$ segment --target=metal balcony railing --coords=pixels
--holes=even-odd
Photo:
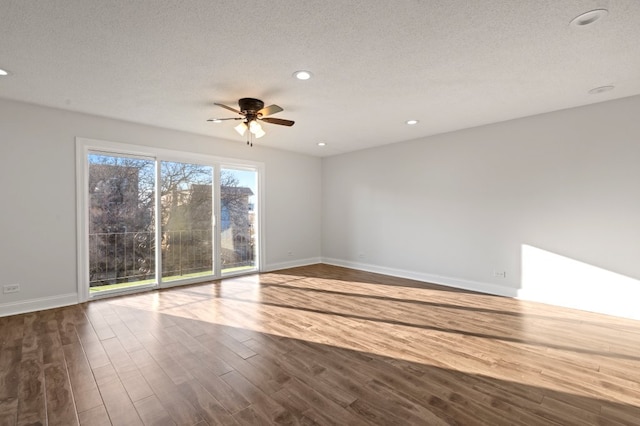
[[[143,232],[130,232],[96,233],[89,234],[89,266],[91,287],[125,283],[131,283],[155,279],[155,233],[150,231]],[[174,277],[213,271],[213,255],[212,230],[207,230],[180,230],[163,232],[161,245],[162,277]],[[254,245],[250,238],[245,238],[249,235],[249,229],[237,231],[234,238],[224,242],[220,255],[222,270],[254,265]]]

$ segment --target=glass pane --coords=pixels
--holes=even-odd
[[[212,167],[194,164],[175,162],[161,162],[160,184],[161,189],[162,259],[162,273],[163,281],[167,281],[213,274],[213,237]]]
[[[145,284],[155,283],[155,233],[154,212],[155,164],[153,160],[92,153],[88,155],[89,169],[89,242],[89,268],[90,292],[120,289]]]
[[[233,273],[252,270],[256,268],[255,254],[256,240],[256,211],[255,207],[257,191],[257,171],[222,169],[220,186],[221,218],[221,264],[222,273]]]

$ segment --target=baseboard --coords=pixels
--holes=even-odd
[[[404,278],[429,283],[466,290],[506,297],[518,297],[518,289],[499,286],[493,284],[431,274],[413,271],[398,269],[363,263],[331,258],[322,258],[323,263],[369,272],[382,274],[400,278]]]
[[[268,272],[297,267],[306,266],[319,263],[322,263],[322,259],[319,257],[315,257],[313,258],[301,259],[285,262],[274,263],[265,265],[262,269],[262,272]]]
[[[71,293],[61,295],[27,300],[0,304],[0,317],[26,313],[78,304],[78,293]]]
[[[493,295],[515,298],[567,308],[609,315],[636,320],[640,320],[640,311],[637,307],[637,302],[640,298],[640,287],[616,285],[609,283],[606,294],[596,291],[587,292],[584,287],[581,292],[577,288],[570,292],[573,295],[581,295],[577,297],[564,298],[558,293],[559,287],[551,288],[521,289],[504,287],[486,283],[412,271],[397,269],[362,263],[330,258],[323,258],[322,262],[327,264],[414,280]]]
[[[386,267],[331,258],[309,258],[269,264],[262,271],[267,272],[322,263],[402,278],[488,294],[507,297],[511,297],[553,305],[627,318],[640,320],[640,314],[635,306],[640,290],[634,288],[633,297],[630,292],[619,291],[613,292],[620,297],[614,299],[628,301],[622,310],[621,306],[614,307],[597,304],[588,304],[574,299],[570,304],[565,300],[556,299],[523,289],[509,288],[486,283],[419,272]],[[79,303],[77,292],[61,295],[0,304],[0,317],[8,316],[73,305]]]

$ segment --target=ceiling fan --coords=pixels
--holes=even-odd
[[[241,135],[247,134],[247,144],[253,146],[253,137],[260,138],[266,134],[259,123],[260,121],[272,124],[288,126],[293,126],[295,121],[270,117],[269,116],[284,110],[277,105],[264,106],[264,102],[258,99],[250,98],[243,98],[238,100],[239,110],[220,103],[213,103],[216,105],[236,113],[242,117],[224,118],[217,118],[206,120],[212,122],[219,122],[227,120],[242,120],[242,122],[234,128]]]

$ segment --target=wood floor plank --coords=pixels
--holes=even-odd
[[[267,419],[271,423],[279,424],[292,422],[295,417],[295,415],[287,410],[250,382],[238,372],[233,371],[220,377],[224,381],[247,400],[251,403],[250,408],[254,411],[260,413],[262,417]]]
[[[58,326],[58,333],[59,333],[62,345],[67,345],[80,342],[76,330],[77,316],[75,311],[79,309],[78,307],[70,307],[66,309],[61,309],[57,311],[55,316]]]
[[[233,424],[474,425],[640,425],[640,322],[524,301],[463,291],[404,279],[320,264],[108,299],[67,307],[0,318],[0,425],[55,424],[109,425],[162,424],[193,425]]]
[[[48,424],[65,424],[69,425],[78,424],[78,418],[72,389],[63,348],[57,322],[55,318],[60,310],[53,310],[42,316],[42,325],[38,338],[42,348],[42,357],[44,376],[44,396],[46,407]]]
[[[171,418],[166,410],[154,394],[153,395],[136,402],[134,404],[145,426],[164,426],[177,425]]]
[[[271,425],[274,423],[269,419],[262,413],[256,410],[250,406],[235,414],[233,416],[237,424],[249,426],[254,425]]]
[[[129,329],[126,324],[127,323],[121,322],[123,323],[115,324],[110,326],[114,334],[124,349],[128,352],[132,352],[141,349],[143,346]]]
[[[74,397],[77,411],[82,412],[103,405],[102,399],[99,392],[89,364],[81,344],[80,345],[79,341],[63,346],[67,368]]]
[[[142,375],[138,370],[133,371],[129,371],[119,374],[119,377],[131,401],[135,402],[153,395],[153,392]]]
[[[640,419],[640,407],[621,406],[607,402],[605,402],[602,407],[601,414],[603,419],[602,423],[612,422],[610,423],[617,422],[624,425],[633,425],[638,423],[638,419]]]
[[[24,425],[47,424],[47,418],[45,398],[44,368],[41,360],[33,356],[22,361],[19,368],[20,376],[20,381],[18,395],[17,425]]]
[[[76,327],[76,331],[86,355],[88,361],[92,369],[102,367],[110,364],[110,361],[100,341],[91,324],[83,324]]]
[[[185,398],[180,390],[177,386],[160,366],[152,359],[142,359],[137,361],[142,375],[158,399],[165,408],[173,420],[179,425],[188,424],[195,424],[203,419],[194,406]],[[136,355],[142,352],[137,350]]]
[[[203,369],[195,370],[196,374],[196,380],[229,412],[233,414],[242,410],[248,407],[250,403],[242,394],[237,391],[230,385],[209,370]]]
[[[31,374],[21,375],[20,368],[22,360],[22,349],[24,345],[25,316],[15,316],[13,317],[3,318],[0,322],[0,329],[2,333],[0,336],[0,423],[11,424],[15,424],[17,420],[17,411],[19,407],[19,394],[21,387],[21,377],[30,381],[34,378]]]
[[[169,355],[190,371],[205,368],[211,371],[218,376],[234,370],[231,366],[216,356],[216,350],[211,350],[198,343],[198,347],[190,349],[180,345],[176,346],[174,351]]]
[[[17,424],[17,412],[19,403],[18,398],[7,398],[0,401],[0,425],[12,426]]]
[[[163,356],[153,356],[158,366],[163,369],[165,373],[172,381],[176,385],[187,382],[194,379],[194,376],[186,369],[182,365],[180,361],[173,358],[170,353],[175,350],[173,345],[167,345],[166,347],[167,353]]]
[[[20,371],[19,367],[21,362],[22,347],[19,341],[12,341],[10,345],[3,345],[0,352],[0,400],[3,400],[13,398],[17,398],[18,394],[18,386],[20,382],[19,371]]]
[[[66,368],[64,364],[52,363],[44,366],[45,395],[48,423],[52,425],[77,425],[78,421],[77,412],[75,408],[71,386]]]
[[[173,420],[179,425],[187,425],[195,424],[204,420],[200,412],[182,393],[178,387],[174,385],[174,386],[160,390],[154,391],[159,400],[169,413]]]
[[[286,383],[285,387],[288,391],[296,395],[299,400],[303,401],[296,404],[304,404],[309,407],[302,414],[307,417],[320,424],[341,424],[348,425],[367,424],[370,422],[365,418],[359,418],[348,410],[327,398],[308,385],[297,379],[294,379]]]
[[[143,424],[135,408],[119,378],[114,368],[110,364],[93,370],[97,384],[109,417],[113,424],[139,425]]]
[[[196,380],[192,380],[178,386],[181,393],[194,406],[201,417],[210,425],[232,425],[236,423],[229,411],[224,408],[218,400],[214,397]]]
[[[79,413],[79,422],[81,426],[111,426],[112,424],[107,413],[106,409],[104,405],[100,405],[89,410]]]

